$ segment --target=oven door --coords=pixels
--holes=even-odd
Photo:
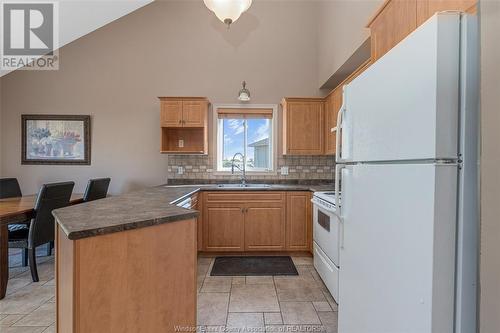
[[[340,230],[340,223],[339,218],[335,215],[333,211],[328,210],[321,207],[314,203],[313,218],[313,238],[316,243],[321,249],[338,268],[339,266],[339,252]]]

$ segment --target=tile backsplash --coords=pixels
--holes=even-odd
[[[247,174],[247,180],[264,180],[268,179],[291,180],[319,180],[332,181],[334,177],[334,173],[335,165],[334,156],[279,156],[277,163],[277,171],[272,174],[266,175],[255,175]],[[233,175],[222,175],[214,170],[214,162],[212,156],[200,155],[168,155],[168,179],[220,179],[224,180],[240,179],[240,173],[238,172]],[[288,175],[284,175],[280,174],[282,166],[288,167]],[[182,174],[178,173],[180,167],[183,170]]]

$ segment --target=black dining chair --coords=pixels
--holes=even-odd
[[[44,184],[40,189],[34,206],[35,216],[31,221],[28,232],[17,234],[15,238],[9,238],[9,247],[23,248],[28,250],[29,264],[33,282],[38,282],[39,280],[36,262],[36,247],[49,243],[54,241],[55,233],[55,221],[51,211],[68,206],[74,186],[74,182],[62,182],[60,183]]]
[[[109,186],[111,179],[109,178],[100,178],[96,179],[91,179],[89,180],[84,194],[83,201],[86,202],[106,198]]]
[[[21,197],[22,195],[21,189],[18,182],[17,178],[0,178],[0,199],[17,197]],[[25,221],[24,223],[12,224],[8,225],[8,238],[15,237],[22,234],[26,233],[29,229],[28,228],[30,221]],[[22,265],[27,267],[28,263],[28,253],[27,249],[23,249],[22,256]]]

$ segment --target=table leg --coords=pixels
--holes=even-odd
[[[7,225],[1,225],[0,228],[0,299],[4,299],[6,292],[9,273],[8,260],[8,230]]]

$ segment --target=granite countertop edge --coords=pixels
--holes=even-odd
[[[167,216],[160,218],[144,220],[137,222],[133,222],[115,225],[108,226],[100,228],[95,228],[78,231],[70,231],[66,228],[64,224],[58,222],[64,232],[70,240],[75,240],[93,237],[96,236],[103,235],[148,227],[152,226],[159,225],[166,223],[188,220],[195,218],[199,215],[197,211],[191,210],[186,210],[186,213],[183,214]]]
[[[141,228],[173,222],[192,219],[198,217],[198,211],[179,207],[175,204],[194,194],[203,191],[313,191],[333,190],[333,184],[272,184],[267,188],[222,188],[214,184],[179,184],[175,185],[162,185],[131,192],[118,196],[80,204],[59,209],[53,211],[56,222],[70,240],[75,240]]]

